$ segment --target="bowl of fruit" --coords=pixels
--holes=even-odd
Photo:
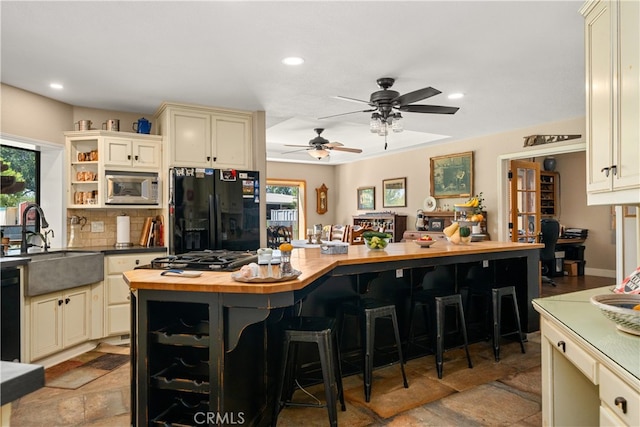
[[[470,227],[466,226],[462,226],[457,222],[453,222],[450,226],[444,228],[443,231],[446,236],[448,241],[454,244],[468,244],[471,240],[471,231]]]
[[[418,239],[414,240],[414,243],[421,247],[430,247],[435,241],[431,236],[427,235],[423,235]]]
[[[392,235],[383,232],[371,231],[365,231],[362,235],[364,239],[366,247],[372,250],[385,249],[389,243]]]

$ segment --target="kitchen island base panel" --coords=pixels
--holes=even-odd
[[[236,309],[222,306],[220,295],[213,293],[170,293],[151,291],[138,291],[135,303],[137,309],[136,317],[149,320],[137,325],[135,332],[136,351],[131,352],[135,361],[132,365],[132,383],[135,387],[135,406],[132,410],[132,423],[139,425],[159,424],[163,425],[198,422],[192,417],[216,413],[229,419],[242,420],[250,425],[262,425],[269,414],[267,387],[272,387],[273,380],[266,380],[268,364],[274,356],[267,355],[267,328],[270,322],[265,320],[264,311],[258,310],[258,316],[247,316],[243,326],[238,325],[243,314],[232,314]],[[232,349],[227,347],[222,335],[229,334],[229,330],[223,331],[223,319],[235,318],[230,323],[235,325],[230,330],[243,330]],[[282,315],[276,311],[272,315],[278,319]],[[254,323],[256,317],[261,319]]]

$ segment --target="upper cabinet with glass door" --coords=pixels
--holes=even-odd
[[[588,205],[611,204],[640,204],[640,97],[640,1],[594,0],[586,3],[581,10],[585,20],[585,39],[587,138],[587,201]]]
[[[161,172],[162,152],[162,136],[96,130],[94,131],[74,131],[65,133],[68,169],[67,205],[72,208],[105,208],[104,200],[105,171],[118,171]]]

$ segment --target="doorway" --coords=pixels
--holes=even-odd
[[[267,227],[287,227],[289,230],[293,239],[304,239],[306,228],[306,182],[302,180],[272,179],[267,179],[266,187],[267,221]]]
[[[509,227],[510,215],[509,195],[510,191],[510,184],[508,178],[511,160],[522,160],[537,157],[542,157],[551,156],[568,153],[580,152],[586,150],[586,141],[582,138],[563,145],[548,144],[549,146],[544,145],[539,148],[529,150],[522,152],[511,153],[498,156],[498,169],[499,173],[498,184],[498,215],[497,219],[498,237],[498,241],[510,241]]]

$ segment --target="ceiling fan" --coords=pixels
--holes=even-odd
[[[330,142],[320,134],[325,130],[322,128],[315,128],[314,130],[317,134],[317,136],[309,141],[308,145],[284,145],[291,147],[304,147],[312,157],[316,158],[319,160],[329,155],[329,151],[332,150],[356,153],[361,153],[362,149],[344,147],[342,143],[338,142]],[[282,154],[286,154],[303,150],[295,150]]]
[[[403,130],[401,122],[402,116],[400,112],[425,113],[438,114],[455,114],[459,109],[459,107],[454,107],[430,105],[416,105],[412,103],[440,94],[440,91],[431,87],[422,88],[402,95],[398,92],[390,89],[393,85],[395,80],[389,77],[378,78],[377,83],[381,90],[371,93],[369,101],[362,100],[341,96],[337,96],[337,98],[349,101],[363,103],[369,105],[369,109],[355,111],[327,116],[320,118],[323,119],[361,112],[372,112],[370,127],[371,132],[386,137],[390,128],[395,132],[400,132]]]

